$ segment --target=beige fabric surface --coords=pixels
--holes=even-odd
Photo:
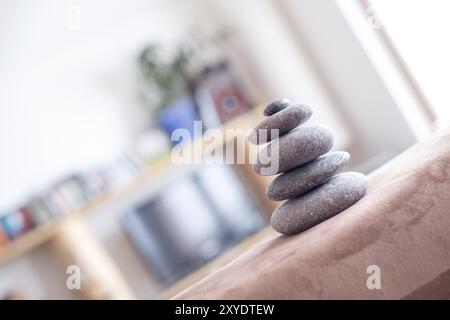
[[[259,245],[224,267],[178,295],[176,299],[380,299],[423,298],[450,298],[450,133],[446,132],[428,141],[414,146],[369,176],[369,191],[366,197],[344,212],[298,235],[289,237],[279,235]],[[369,265],[378,265],[381,271],[381,289],[369,290],[366,285]]]

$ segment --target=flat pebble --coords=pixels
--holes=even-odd
[[[333,177],[322,185],[297,198],[291,199],[283,203],[273,214],[271,218],[271,224],[274,229],[280,233],[290,235],[299,233],[312,227],[331,217],[332,217],[350,207],[365,195],[367,188],[367,179],[365,175],[353,172],[339,174]]]
[[[264,115],[266,116],[270,116],[286,108],[290,105],[290,100],[286,98],[281,99],[277,100],[276,100],[270,103],[265,107],[264,111]]]
[[[308,120],[312,114],[312,109],[306,105],[293,105],[280,111],[265,119],[258,125],[254,128],[249,136],[249,141],[254,144],[261,144],[266,143],[287,133]],[[272,130],[278,130],[274,135]]]
[[[342,170],[347,164],[351,156],[346,152],[331,152],[315,159],[299,167],[284,173],[275,178],[269,186],[266,193],[269,198],[273,200],[283,200],[299,196],[323,183]]]
[[[274,175],[279,173],[288,171],[304,164],[326,153],[332,148],[334,140],[332,132],[330,129],[324,126],[301,126],[284,135],[271,143],[261,150],[258,154],[254,169],[259,175]]]

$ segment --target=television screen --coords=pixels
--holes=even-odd
[[[156,275],[163,284],[169,285],[204,264],[244,238],[260,229],[266,222],[264,218],[248,193],[241,183],[233,169],[225,165],[205,165],[197,170],[186,173],[182,177],[170,182],[157,193],[146,200],[129,209],[125,216],[123,221],[125,229],[134,245],[143,257],[151,270],[152,274]]]

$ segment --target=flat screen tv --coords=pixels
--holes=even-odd
[[[262,228],[268,222],[244,187],[233,169],[226,165],[204,165],[196,170],[187,173],[168,182],[161,190],[150,197],[127,211],[124,217],[123,222],[126,232],[139,252],[145,260],[151,271],[163,285],[169,285],[198,268],[241,240]]]

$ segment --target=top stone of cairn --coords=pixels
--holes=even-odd
[[[308,120],[312,115],[312,109],[307,105],[296,104],[285,108],[278,112],[270,116],[265,119],[253,129],[249,136],[249,141],[254,144],[263,144],[282,136]]]
[[[290,105],[290,100],[286,98],[281,99],[277,100],[276,100],[270,103],[265,107],[264,111],[264,115],[266,116],[270,116],[286,108]]]

